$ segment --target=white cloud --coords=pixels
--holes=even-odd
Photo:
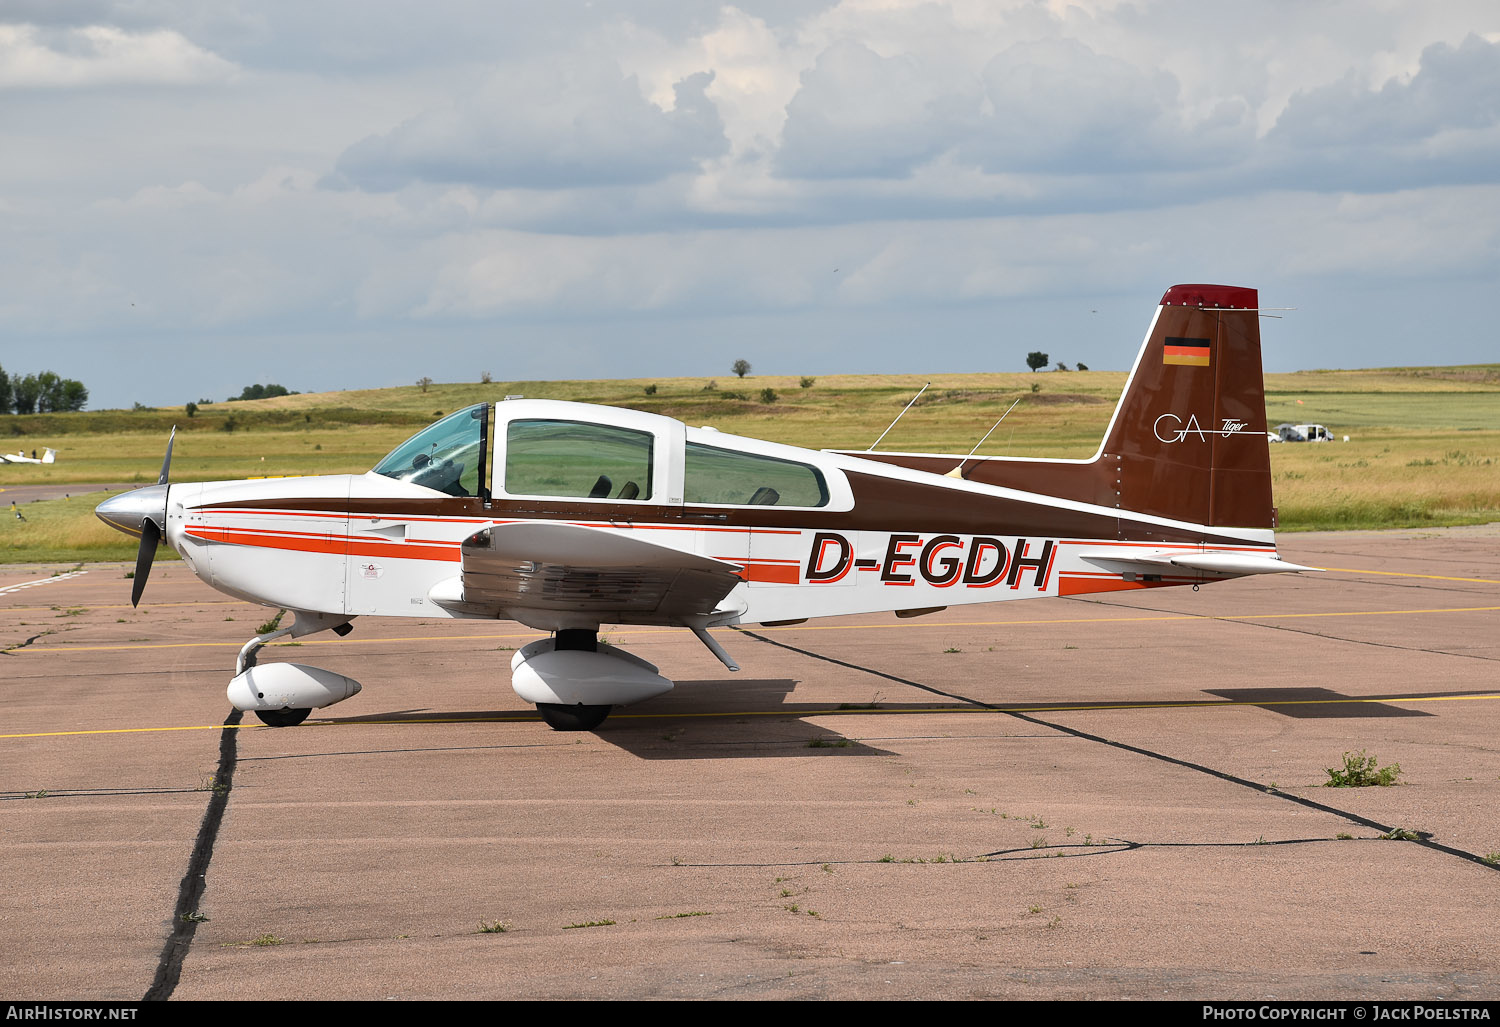
[[[485,186],[541,189],[653,181],[671,174],[694,170],[699,160],[723,153],[728,148],[717,110],[704,93],[713,79],[712,72],[696,72],[675,84],[673,109],[663,110],[646,100],[636,79],[605,63],[578,61],[568,65],[536,63],[510,68],[447,106],[422,113],[381,136],[371,136],[349,148],[338,160],[338,171],[354,183],[376,190],[398,188],[413,181],[470,183]]]
[[[435,0],[420,12],[383,0],[224,0],[12,0],[0,32],[0,153],[0,313],[16,340],[84,339],[105,373],[125,379],[158,339],[192,334],[206,358],[233,365],[265,350],[295,363],[325,347],[327,368],[372,367],[334,352],[350,344],[406,359],[370,340],[421,339],[422,360],[507,338],[567,339],[568,367],[543,345],[524,357],[534,373],[628,373],[640,353],[689,362],[702,349],[687,330],[743,340],[773,328],[789,361],[818,339],[832,368],[853,359],[873,368],[925,330],[948,368],[983,358],[954,340],[990,338],[993,321],[1025,306],[1038,320],[1079,296],[1127,295],[1130,345],[1148,303],[1175,279],[1261,285],[1283,303],[1328,310],[1358,302],[1364,345],[1389,331],[1367,308],[1370,292],[1416,296],[1500,278],[1500,60],[1490,0],[1411,4],[1349,0],[1280,5],[1272,20],[1261,2],[956,0],[747,0],[735,5]],[[1438,331],[1446,346],[1472,335]],[[137,358],[111,369],[116,349]]]
[[[231,80],[237,71],[234,65],[169,28],[133,32],[105,24],[49,30],[28,24],[0,24],[0,89],[48,89],[127,85],[180,85]]]

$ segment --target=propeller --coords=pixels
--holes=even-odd
[[[137,554],[131,598],[132,606],[137,606],[145,587],[156,552],[164,533],[167,517],[168,478],[175,433],[175,425],[169,438],[163,463],[156,485],[130,491],[106,500],[96,508],[96,516],[105,523],[140,540]]]

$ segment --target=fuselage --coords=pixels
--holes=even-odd
[[[443,463],[426,458],[421,432],[368,474],[176,484],[168,492],[166,539],[201,579],[224,593],[273,606],[331,614],[436,617],[506,616],[507,610],[477,613],[434,599],[455,593],[464,541],[487,528],[524,521],[561,522],[629,536],[738,566],[742,580],[716,609],[713,623],[762,622],[888,610],[917,612],[954,605],[1203,582],[1224,576],[1160,565],[1161,556],[1206,552],[1275,555],[1271,530],[1213,528],[833,453],[813,451],[693,428],[661,415],[581,404],[529,399],[494,406],[494,434]],[[671,619],[637,611],[606,618],[616,622],[672,623]]]

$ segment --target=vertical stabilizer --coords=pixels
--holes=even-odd
[[[860,457],[950,476],[958,466],[963,479],[1120,510],[1120,538],[1124,540],[1165,537],[1128,516],[1135,513],[1204,527],[1267,529],[1274,527],[1257,296],[1255,289],[1216,285],[1176,285],[1164,293],[1098,453],[1090,460],[1046,460],[1000,457],[956,457],[930,454],[849,452]]]
[[[1211,526],[1273,528],[1269,457],[1256,290],[1210,285],[1177,285],[1166,291],[1106,436],[1099,458],[1118,467],[1120,509]]]

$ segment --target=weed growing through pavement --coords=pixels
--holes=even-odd
[[[1324,783],[1324,787],[1349,787],[1390,786],[1396,784],[1401,770],[1399,764],[1394,763],[1379,768],[1377,758],[1369,755],[1362,749],[1357,753],[1347,752],[1343,753],[1343,768],[1325,768],[1330,780]]]

